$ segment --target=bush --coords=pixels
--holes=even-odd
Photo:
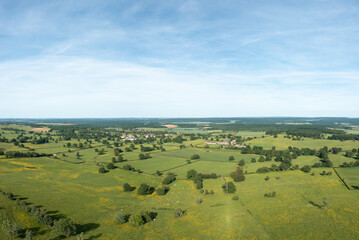
[[[130,171],[135,169],[130,165],[124,165],[123,168],[125,170],[127,170]]]
[[[61,218],[63,219],[60,219],[54,223],[54,227],[55,231],[62,235],[67,236],[65,237],[69,237],[72,235],[76,233],[76,227],[72,221],[66,218]]]
[[[28,229],[29,230],[26,230],[25,234],[25,238],[23,239],[28,240],[32,240],[33,239],[33,235],[32,231]]]
[[[122,212],[118,213],[115,215],[115,219],[114,219],[116,223],[120,224],[124,224],[124,223],[128,222],[128,221],[130,217],[130,215],[129,214],[121,213]]]
[[[12,236],[16,238],[19,237],[20,233],[20,229],[18,225],[15,223],[11,223],[9,220],[5,219],[7,220],[3,220],[2,225],[2,227],[3,231]]]
[[[265,193],[264,196],[267,197],[275,197],[276,196],[276,192],[274,190],[273,192]]]
[[[156,172],[156,175],[161,176],[162,174],[158,169]]]
[[[104,167],[100,167],[98,171],[100,172],[98,173],[106,173],[106,171]]]
[[[200,159],[200,156],[197,154],[195,154],[191,156],[191,160]]]
[[[202,203],[202,199],[198,199],[196,200],[197,204],[201,204]]]
[[[176,180],[176,175],[173,173],[169,172],[165,178],[163,179],[162,184],[166,184],[165,185],[169,184],[174,181]]]
[[[301,170],[302,171],[306,173],[309,173],[311,171],[311,167],[307,165],[306,165],[302,167]]]
[[[127,183],[126,182],[123,186],[124,191],[126,192],[130,192],[134,190],[136,188],[131,186]]]
[[[203,187],[203,180],[198,180],[196,183],[196,188],[198,189],[202,189]]]
[[[166,186],[163,186],[156,189],[157,194],[162,196],[163,195],[167,194],[170,189],[170,188]]]
[[[115,165],[111,162],[112,163],[108,163],[106,166],[107,169],[114,169],[115,167]]]
[[[271,178],[269,176],[266,176],[265,181],[267,181]]]
[[[234,156],[229,156],[229,161],[231,161],[235,160]]]
[[[241,168],[237,168],[237,170],[236,171],[231,173],[230,175],[235,182],[241,182],[245,180],[245,177]]]
[[[245,164],[245,159],[244,161],[243,159],[239,161],[238,166],[244,166]]]
[[[232,200],[239,200],[239,197],[238,196],[234,196],[233,195]]]
[[[193,179],[197,173],[197,171],[193,169],[192,169],[188,171],[187,172],[187,176],[186,174],[187,179]]]
[[[174,213],[174,218],[177,218],[182,217],[186,215],[186,211],[179,208],[175,210]]]
[[[222,185],[222,187],[224,192],[227,193],[235,193],[236,191],[236,187],[233,182],[228,182]]]
[[[136,215],[131,215],[128,221],[129,221],[129,223],[133,226],[140,226],[144,224],[145,224],[145,222],[143,218],[140,214],[134,214]]]
[[[137,194],[140,195],[148,195],[153,193],[154,192],[154,188],[149,186],[150,185],[145,184],[141,184],[137,191]]]

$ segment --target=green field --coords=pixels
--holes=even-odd
[[[296,170],[256,173],[256,169],[280,163],[275,161],[258,162],[259,154],[242,154],[240,150],[195,147],[206,140],[201,139],[184,141],[185,148],[179,149],[181,144],[170,142],[161,144],[167,151],[154,150],[150,152],[151,158],[140,160],[138,156],[141,152],[139,143],[133,151],[120,153],[126,161],[115,163],[116,168],[102,174],[98,172],[100,166],[104,166],[115,157],[113,143],[118,140],[109,139],[110,145],[102,144],[103,137],[98,143],[93,139],[92,148],[84,148],[64,147],[68,142],[72,144],[86,141],[77,139],[39,144],[24,143],[25,147],[29,147],[40,153],[57,154],[57,159],[53,156],[33,158],[0,158],[0,189],[11,192],[30,203],[47,209],[52,217],[59,218],[65,216],[75,221],[79,233],[83,232],[86,239],[356,239],[359,234],[359,191],[355,190],[355,186],[359,186],[359,168],[335,168],[352,190],[348,190],[331,168],[311,168],[311,174]],[[23,229],[33,229],[36,239],[59,239],[57,233],[52,229],[40,224],[11,201],[0,194],[0,215],[16,223]],[[357,141],[316,140],[307,138],[302,141],[288,140],[281,135],[277,138],[266,136],[244,142],[270,149],[274,146],[278,149],[286,149],[291,146],[315,148],[339,146],[346,150],[359,146]],[[157,189],[168,172],[177,174],[177,180],[169,184],[170,190],[166,195],[160,196],[156,192],[146,196],[137,195],[136,191],[130,192],[123,192],[123,184],[127,183],[138,188],[143,182]],[[136,228],[128,223],[119,225],[114,220],[115,214],[119,212],[133,214],[145,210],[157,213],[155,220]],[[237,193],[227,194],[223,192],[222,185],[227,181],[233,181],[229,174],[236,170],[238,161],[244,159],[245,181],[235,183]],[[197,189],[193,181],[186,178],[187,171],[193,169],[201,173],[215,173],[223,177],[203,180],[203,190],[213,191],[214,195],[202,193]],[[319,156],[300,156],[292,160],[292,165],[305,166],[320,162]],[[334,167],[338,167],[344,162],[354,161],[341,153],[328,155]],[[0,143],[1,148],[6,151],[30,151],[8,143]],[[180,218],[173,218],[173,211],[178,208],[186,210],[187,214]],[[125,164],[141,170],[141,173],[121,169]],[[266,198],[263,194],[274,191],[278,194],[273,198]],[[263,132],[251,135],[247,132],[242,132],[246,136],[262,136]],[[124,144],[120,148],[130,147],[131,143],[119,140]],[[0,233],[8,239],[13,239],[0,228]],[[325,176],[319,175],[323,171],[332,172],[332,175]],[[5,136],[16,136],[10,131],[3,131]],[[50,135],[55,139],[60,139],[55,130]],[[104,155],[99,155],[94,149],[104,149]],[[199,154],[199,159],[190,160],[193,154]],[[323,198],[327,198],[327,205],[323,206]],[[151,147],[153,145],[145,142],[143,146]],[[240,200],[232,200],[232,196],[238,196]],[[160,171],[163,175],[157,176],[155,171]],[[199,198],[203,201],[200,205],[196,202]],[[67,239],[77,239],[75,234]],[[236,159],[229,161],[230,155]]]

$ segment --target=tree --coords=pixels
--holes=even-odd
[[[133,226],[140,226],[144,224],[145,224],[145,222],[141,215],[139,214],[133,214],[135,215],[131,215],[129,219],[129,223]]]
[[[168,172],[166,177],[163,179],[162,184],[166,184],[166,185],[171,183],[172,182],[176,180],[176,175],[174,173],[170,172]]]
[[[223,191],[226,193],[235,193],[236,191],[236,187],[233,182],[226,182],[226,183],[222,185]]]
[[[241,182],[245,180],[245,175],[244,177],[243,170],[241,168],[237,168],[237,170],[236,171],[231,173],[230,175],[235,182]]]
[[[123,188],[125,192],[130,192],[134,190],[136,188],[129,185],[131,184],[125,183],[124,183]]]
[[[29,230],[26,230],[25,234],[25,238],[23,239],[28,240],[32,240],[33,239],[33,235],[32,231],[28,229]]]
[[[188,171],[186,176],[188,180],[189,179],[193,179],[194,177],[197,173],[197,171],[193,169],[192,169]]]
[[[197,154],[195,154],[191,156],[191,160],[200,159],[200,156]]]
[[[125,214],[125,213],[120,212],[115,215],[115,219],[114,219],[116,223],[120,224],[124,224],[124,223],[128,222],[128,221],[130,217],[130,215],[129,214]]]
[[[241,159],[238,164],[238,166],[244,166],[245,164],[245,160],[243,159]]]
[[[186,211],[179,208],[175,210],[174,213],[174,218],[177,218],[182,217],[186,215]]]
[[[60,219],[54,223],[54,228],[58,233],[67,237],[69,237],[74,234],[76,233],[76,227],[74,223],[69,219],[65,218],[62,218]]]
[[[149,185],[142,183],[144,184],[141,184],[137,191],[137,194],[140,195],[148,195],[153,193],[154,192],[154,188],[149,186]]]
[[[306,165],[302,167],[301,170],[302,171],[308,173],[311,171],[311,167],[307,165]]]
[[[115,165],[111,162],[112,163],[108,163],[106,166],[107,169],[115,169]]]
[[[158,195],[163,196],[161,195],[166,195],[170,189],[170,188],[166,186],[164,186],[157,188],[156,191]]]
[[[106,173],[106,171],[104,167],[100,167],[98,171],[100,172],[98,173]]]

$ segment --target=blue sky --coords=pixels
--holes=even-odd
[[[351,0],[255,1],[118,1],[68,1],[32,1],[0,0],[0,117],[170,117],[213,117],[304,116],[336,116],[359,117],[359,1]]]

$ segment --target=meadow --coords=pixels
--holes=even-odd
[[[141,149],[139,143],[130,151],[121,152],[124,161],[114,163],[115,169],[108,169],[106,173],[99,173],[99,167],[105,166],[118,156],[114,153],[116,139],[103,138],[98,141],[92,140],[92,146],[83,148],[67,147],[67,143],[74,144],[86,141],[82,139],[65,140],[55,131],[38,135],[52,137],[51,142],[42,144],[24,143],[25,147],[16,146],[12,143],[0,143],[0,150],[28,152],[33,148],[35,152],[50,154],[44,157],[9,158],[0,155],[0,190],[11,192],[31,205],[43,206],[54,219],[69,218],[76,224],[77,233],[67,238],[60,235],[54,230],[41,224],[21,209],[12,201],[0,194],[0,213],[2,217],[16,223],[23,229],[32,229],[35,239],[79,239],[77,234],[84,233],[84,239],[357,239],[359,235],[359,191],[354,187],[359,185],[358,173],[359,168],[340,168],[341,163],[354,160],[344,156],[344,151],[337,154],[329,153],[329,158],[340,175],[351,186],[351,190],[347,189],[332,167],[311,168],[310,173],[299,170],[306,165],[310,166],[321,161],[318,156],[300,156],[292,160],[292,165],[298,165],[300,169],[262,173],[257,173],[257,169],[265,166],[270,168],[272,164],[280,164],[275,161],[258,162],[259,154],[242,154],[240,149],[229,149],[216,146],[203,147],[206,139],[199,138],[191,140],[184,134],[184,143],[168,142],[160,144],[166,150],[155,149],[149,152],[151,158],[140,160]],[[265,149],[270,149],[274,146],[279,150],[286,150],[289,146],[304,148],[340,147],[347,151],[359,147],[358,141],[342,141],[305,138],[301,141],[290,140],[279,135],[277,139],[262,132],[232,132],[232,136],[244,136],[253,138],[243,143],[252,146],[261,146]],[[113,220],[116,213],[136,214],[143,210],[155,212],[155,219],[141,226],[133,226],[129,223],[119,224]],[[148,195],[137,195],[137,190],[143,182],[156,189],[162,186],[163,178],[170,172],[176,174],[176,180],[169,184],[170,190],[166,195],[161,196],[156,191]],[[234,182],[237,189],[236,193],[225,193],[222,188],[223,183],[233,181],[229,174],[237,169],[238,162],[243,159],[245,163],[242,167],[246,181]],[[203,179],[203,190],[196,188],[194,181],[186,178],[187,172],[193,168],[200,173],[215,173],[219,176],[215,179]],[[11,124],[11,128],[24,129],[24,135],[31,136],[30,127]],[[1,130],[1,137],[16,138],[17,134],[13,131]],[[185,210],[186,214],[179,218],[173,218],[174,210],[179,208]],[[130,148],[132,142],[119,139],[121,149]],[[7,234],[4,229],[0,228],[1,239],[18,239]],[[124,192],[123,186],[125,182],[137,188],[131,192]],[[141,171],[129,171],[122,168],[127,164]],[[264,197],[265,193],[276,191],[276,197]],[[219,132],[209,132],[215,137],[221,137]],[[330,175],[321,175],[322,171],[334,172]],[[141,143],[145,147],[151,147],[153,143]],[[104,150],[103,154],[96,153],[95,148]],[[190,159],[195,154],[200,155],[200,159]],[[135,132],[136,136],[147,134]],[[215,192],[207,195],[205,190]],[[238,196],[238,200],[232,200],[233,196]],[[228,160],[232,155],[235,160]],[[181,128],[177,134],[182,134]],[[127,135],[131,132],[121,133]],[[106,139],[108,143],[102,143]]]

